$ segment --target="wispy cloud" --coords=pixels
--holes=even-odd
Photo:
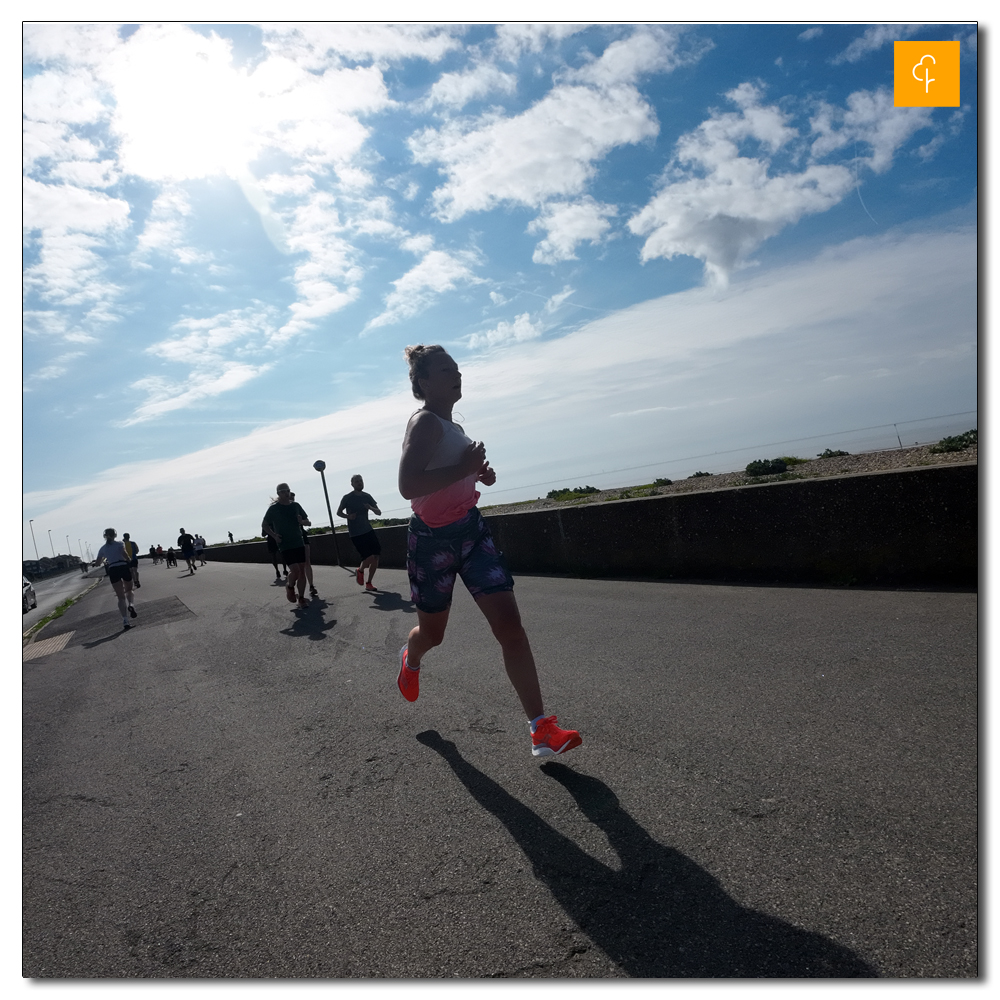
[[[250,358],[262,356],[277,337],[272,309],[256,303],[248,307],[205,318],[185,318],[174,326],[179,335],[156,343],[147,349],[149,353],[172,365],[180,365],[190,369],[183,379],[164,375],[150,375],[132,382],[131,388],[145,394],[146,398],[121,424],[127,426],[145,422],[200,403],[207,399],[240,388],[269,369],[270,362],[250,363]]]
[[[885,45],[897,40],[903,40],[918,32],[923,25],[917,24],[887,24],[883,25],[875,25],[866,29],[864,33],[853,41],[846,48],[831,59],[832,64],[853,63],[878,50]]]
[[[463,284],[478,284],[483,280],[475,275],[472,269],[478,262],[476,255],[470,252],[453,254],[440,250],[431,250],[418,264],[400,278],[393,282],[394,289],[385,299],[385,309],[365,326],[366,330],[397,323],[413,316],[427,308],[438,296]]]

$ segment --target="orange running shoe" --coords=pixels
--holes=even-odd
[[[404,698],[411,702],[416,701],[419,695],[419,670],[412,670],[408,665],[408,643],[400,651],[400,670],[397,680],[398,687]]]
[[[359,566],[355,573],[356,581],[359,586],[364,585],[364,577],[362,568]]]
[[[578,731],[562,729],[556,725],[557,717],[553,715],[542,719],[536,724],[536,728],[532,735],[532,755],[538,757],[547,757],[561,754],[582,745],[582,739]]]

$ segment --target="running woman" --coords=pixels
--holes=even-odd
[[[97,553],[96,564],[100,565],[102,561],[106,563],[106,573],[118,598],[118,607],[122,618],[124,631],[132,628],[128,617],[137,618],[137,613],[133,605],[132,578],[129,565],[130,559],[122,542],[115,541],[116,529],[109,528],[104,531],[105,544],[101,546]]]
[[[582,744],[579,732],[558,728],[555,715],[545,716],[535,663],[513,593],[513,582],[476,503],[480,495],[475,483],[492,486],[497,476],[487,461],[484,443],[472,441],[452,419],[453,407],[462,396],[461,375],[456,363],[440,345],[407,347],[406,352],[413,395],[425,404],[409,420],[403,442],[398,481],[400,494],[410,500],[413,511],[408,530],[407,568],[418,621],[400,652],[399,690],[409,702],[418,699],[419,671],[424,654],[442,643],[448,620],[456,574],[460,575],[501,646],[505,668],[529,721],[534,757],[547,757],[563,753]]]
[[[276,487],[277,501],[270,506],[263,517],[262,526],[268,535],[275,540],[283,560],[290,567],[286,585],[286,596],[290,603],[296,603],[295,589],[298,588],[298,604],[300,608],[307,608],[309,604],[304,595],[306,581],[305,570],[305,549],[301,519],[308,520],[302,508],[291,499],[291,492],[287,483],[281,483]]]
[[[308,532],[303,529],[302,536],[304,545],[305,557],[304,570],[311,598],[318,596],[318,592],[314,585],[313,572],[311,562],[310,542]],[[300,527],[305,528],[311,526],[311,522],[303,511],[299,519]],[[295,502],[295,493],[291,491],[290,496],[292,501]]]
[[[381,548],[377,534],[368,521],[369,510],[380,516],[381,512],[374,499],[364,491],[364,483],[361,475],[357,474],[350,479],[353,490],[342,498],[336,516],[347,519],[350,538],[362,561],[356,571],[356,580],[359,585],[365,585],[367,591],[378,592],[372,581],[377,566]],[[367,584],[365,583],[364,572],[367,568],[368,572]]]

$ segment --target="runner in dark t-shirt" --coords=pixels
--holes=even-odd
[[[190,534],[185,532],[185,528],[179,528],[180,532],[177,543],[192,575],[195,573],[194,556],[194,537]]]
[[[298,590],[298,605],[302,608],[309,607],[309,602],[305,597],[306,576],[305,571],[305,550],[301,520],[308,520],[303,509],[291,499],[291,492],[287,483],[279,483],[276,490],[278,500],[270,506],[263,517],[262,526],[266,534],[274,539],[283,558],[290,568],[288,579],[286,583],[286,597],[293,604],[296,600],[295,590]]]
[[[381,550],[379,539],[374,529],[368,522],[369,510],[378,515],[382,514],[373,497],[363,491],[364,482],[360,475],[354,475],[351,480],[353,491],[343,496],[337,511],[337,516],[347,518],[349,535],[362,561],[356,571],[356,580],[359,585],[365,585],[367,591],[378,591],[372,582]],[[364,571],[368,569],[367,584],[364,579]]]

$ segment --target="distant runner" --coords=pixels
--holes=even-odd
[[[184,528],[180,528],[180,534],[177,540],[177,543],[192,575],[195,573],[194,557],[194,537],[190,534],[185,532]]]
[[[122,618],[124,631],[132,628],[128,617],[137,618],[137,613],[133,604],[132,580],[128,558],[123,543],[115,541],[116,529],[109,528],[104,531],[105,544],[101,546],[97,553],[96,564],[105,563],[107,575],[118,598],[118,608]]]
[[[194,536],[195,554],[195,558],[199,560],[201,566],[205,566],[206,562],[204,558],[204,551],[206,544],[204,537],[199,533]]]
[[[369,510],[380,516],[381,512],[373,497],[363,491],[364,483],[361,475],[357,474],[351,477],[353,491],[342,498],[336,516],[348,519],[348,529],[351,540],[361,559],[361,563],[356,571],[356,580],[359,585],[365,585],[367,591],[378,591],[372,582],[378,563],[381,547],[377,534],[368,521]],[[365,583],[364,572],[367,567],[368,573],[367,583]]]
[[[405,699],[415,702],[419,693],[419,670],[423,656],[444,640],[456,574],[461,576],[501,646],[505,668],[530,722],[533,757],[559,755],[582,744],[579,732],[558,728],[556,716],[545,716],[535,663],[512,590],[514,584],[477,506],[477,481],[489,487],[497,481],[482,442],[473,442],[451,418],[454,404],[462,397],[461,374],[456,363],[440,345],[407,347],[406,352],[413,395],[425,405],[409,419],[404,439],[398,477],[400,494],[411,501],[413,512],[408,530],[407,569],[418,621],[400,652],[400,669],[396,683]]]
[[[311,526],[311,522],[306,515],[300,518],[300,524],[303,529],[302,533],[305,553],[305,573],[309,588],[310,596],[314,597],[318,596],[318,592],[314,585],[309,534],[304,528]],[[295,502],[295,493],[291,491],[290,496],[292,501]]]
[[[305,549],[301,519],[308,520],[302,508],[291,499],[291,492],[287,483],[279,483],[276,489],[277,501],[268,508],[261,523],[266,533],[273,538],[283,559],[290,569],[286,583],[286,598],[293,604],[296,600],[296,587],[298,591],[298,604],[300,608],[308,607],[309,603],[304,594],[306,582],[305,569]]]
[[[261,534],[265,539],[270,559],[274,568],[275,574],[275,580],[273,585],[283,584],[282,573],[278,571],[279,552],[277,543],[267,530],[267,526],[262,519],[261,530]],[[285,578],[288,574],[288,567],[282,558],[281,560]],[[277,503],[277,499],[271,498],[271,504]]]
[[[122,538],[122,544],[129,559],[130,570],[135,589],[139,589],[141,585],[139,581],[138,570],[138,544],[130,540],[130,533],[124,532]]]

